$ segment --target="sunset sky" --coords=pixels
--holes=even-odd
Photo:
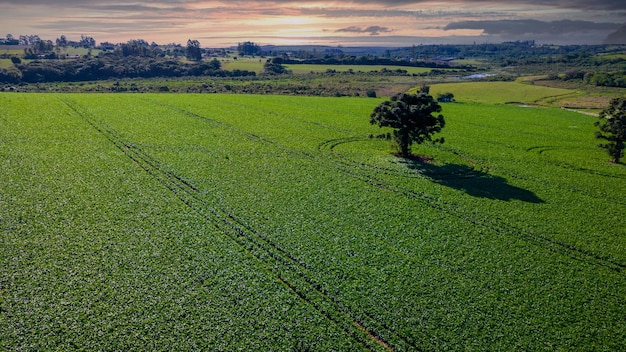
[[[101,0],[93,2],[82,0],[64,0],[51,2],[47,0],[30,0],[12,1],[0,0],[0,35],[38,35],[44,39],[54,40],[62,35],[71,40],[78,40],[82,34],[94,37],[98,43],[105,41],[116,43],[136,39],[165,44],[174,42],[185,44],[188,39],[198,39],[203,47],[227,47],[249,40],[262,45],[307,44],[357,46],[406,46],[424,44],[467,43],[498,43],[504,41],[533,39],[540,43],[559,44],[598,44],[626,23],[626,0],[529,0],[495,1],[482,0],[416,1],[407,0],[301,1],[209,1],[191,0],[121,1]]]

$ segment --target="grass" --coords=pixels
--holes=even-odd
[[[429,164],[393,158],[387,141],[367,137],[384,131],[368,123],[368,115],[381,99],[227,95],[0,94],[0,124],[0,236],[0,349],[83,349],[334,350],[455,350],[620,350],[626,348],[626,289],[626,243],[621,186],[626,178],[626,167],[609,163],[593,136],[595,118],[558,109],[521,107],[501,104],[500,89],[482,97],[489,104],[468,100],[444,105],[446,144],[415,146],[414,151],[434,158]]]
[[[77,48],[73,47],[67,47],[62,49],[59,53],[60,55],[77,56],[81,56],[87,55],[90,51],[92,55],[93,56],[97,56],[102,51],[98,49],[91,49],[80,47]]]
[[[431,94],[435,96],[440,93],[450,92],[454,94],[456,100],[466,102],[470,102],[486,104],[521,103],[540,103],[558,98],[563,98],[578,95],[577,91],[569,89],[556,88],[537,86],[515,82],[464,82],[462,83],[456,83],[436,84],[431,86]]]
[[[323,73],[329,70],[334,70],[338,72],[346,72],[350,70],[357,72],[362,72],[379,71],[384,68],[394,71],[395,70],[405,70],[409,74],[417,74],[431,72],[430,68],[409,67],[401,66],[387,66],[365,65],[338,65],[294,64],[284,65],[295,74],[305,74],[313,72]],[[239,58],[236,60],[232,59],[222,60],[223,68],[227,70],[235,70],[235,69],[251,71],[261,73],[263,69],[263,66],[267,59],[263,58]]]
[[[13,66],[14,65],[10,59],[0,59],[0,69],[5,68],[9,68]]]
[[[24,47],[20,47],[20,49],[13,49],[12,46],[2,46],[4,47],[0,47],[0,54],[5,54],[17,56],[20,56],[24,54]]]
[[[263,66],[267,59],[263,58],[238,58],[237,60],[231,59],[221,60],[223,69],[231,71],[236,70],[242,70],[254,72],[259,73],[263,70]]]
[[[10,55],[18,57],[20,57],[24,54],[24,50],[22,49],[15,49],[11,48],[14,46],[0,46],[0,54],[6,55]],[[0,69],[12,67],[13,65],[12,61],[9,59],[0,59]]]

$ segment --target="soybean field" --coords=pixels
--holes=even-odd
[[[369,125],[369,115],[381,99],[199,94],[38,94],[2,93],[0,97],[0,350],[143,350],[370,351],[547,350],[609,351],[626,350],[626,166],[611,163],[593,135],[595,118],[560,109],[499,104],[491,101],[464,100],[456,93],[457,102],[443,104],[445,144],[414,146],[413,151],[428,158],[401,159],[393,155],[389,141],[375,136],[391,131]]]

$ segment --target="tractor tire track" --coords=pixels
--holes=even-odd
[[[459,212],[457,203],[445,201],[427,194],[391,185],[383,179],[371,175],[372,168],[377,169],[384,174],[392,176],[400,176],[395,170],[374,166],[345,159],[334,151],[335,147],[344,143],[364,140],[366,137],[351,137],[328,140],[318,145],[319,154],[314,154],[298,150],[257,135],[242,130],[232,125],[222,122],[218,122],[224,127],[234,132],[260,142],[280,147],[294,155],[308,158],[325,166],[331,166],[327,161],[332,161],[336,170],[356,179],[360,180],[372,186],[394,192],[412,200],[418,201],[430,207],[456,217],[462,221],[485,228],[499,234],[520,239],[544,250],[565,255],[573,259],[592,265],[600,266],[616,272],[626,272],[626,264],[598,254],[532,231],[514,226],[505,218],[494,216],[487,217],[480,213],[471,211]],[[418,347],[406,337],[378,321],[368,312],[360,310],[363,318],[371,319],[372,324],[381,326],[382,330],[392,332],[410,346],[418,350]],[[194,118],[199,118],[211,123],[216,123],[212,119],[166,104],[158,104]],[[458,179],[476,177],[475,173],[470,172],[466,175],[455,175]],[[314,283],[325,294],[329,293],[320,285]],[[426,175],[417,175],[424,178],[431,179]],[[481,167],[475,172],[480,173]],[[339,301],[334,302],[338,304],[343,304]],[[406,177],[411,177],[407,175],[400,175]]]
[[[375,336],[391,349],[399,348],[401,350],[412,350],[421,351],[420,347],[408,337],[398,332],[394,329],[378,320],[370,313],[364,310],[345,303],[335,297],[321,284],[312,279],[308,276],[303,274],[304,280],[322,294],[332,301],[337,307],[346,307],[341,310],[350,311],[354,316],[358,316],[356,323],[371,336]],[[195,119],[199,119],[212,125],[216,125],[254,141],[276,146],[286,151],[290,154],[298,157],[302,157],[316,161],[320,161],[320,156],[297,150],[255,134],[244,131],[228,123],[212,119],[181,108],[164,103],[145,99],[143,100],[158,106],[164,107]],[[304,262],[294,257],[289,253],[275,244],[270,238],[263,236],[263,240],[281,252],[302,268],[308,270],[309,266]],[[258,231],[250,227],[244,222],[237,219],[233,216],[233,220],[250,231],[261,236]]]
[[[64,103],[78,116],[108,140],[126,156],[170,191],[183,203],[213,225],[223,234],[232,240],[260,262],[274,276],[291,291],[314,308],[368,350],[422,350],[406,338],[375,319],[369,314],[356,314],[335,298],[319,283],[312,279],[307,272],[307,265],[293,256],[285,250],[226,210],[213,207],[204,200],[200,190],[185,179],[161,166],[159,162],[139,148],[126,141],[112,128],[65,98],[58,98]]]

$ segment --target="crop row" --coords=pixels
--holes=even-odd
[[[2,242],[0,258],[2,262],[0,313],[0,338],[2,349],[168,349],[287,349],[336,348],[348,350],[363,347],[340,328],[298,297],[245,249],[225,235],[224,225],[219,228],[205,219],[207,211],[197,215],[180,199],[195,200],[166,191],[166,185],[176,189],[179,195],[194,191],[185,182],[151,167],[156,161],[135,150],[131,142],[120,139],[110,127],[93,119],[67,97],[61,97],[76,109],[71,109],[53,96],[38,96],[38,102],[45,102],[46,111],[27,103],[32,96],[3,96],[8,108],[3,110],[1,149],[3,164],[0,210]]]
[[[411,224],[408,228],[392,235],[394,226],[389,220],[380,223],[381,227],[391,226],[389,230],[377,229],[370,229],[374,224],[368,221],[366,226],[362,220],[356,220],[357,213],[371,218],[371,211],[359,209],[359,205],[350,200],[354,190],[361,188],[353,182],[345,179],[338,181],[342,178],[341,173],[333,172],[334,167],[325,159],[308,160],[302,156],[313,155],[310,148],[316,148],[317,143],[310,143],[334,135],[345,135],[349,130],[351,134],[365,129],[356,124],[345,124],[353,128],[337,128],[338,124],[345,123],[345,119],[341,118],[341,109],[332,105],[326,106],[327,110],[339,110],[333,117],[315,116],[315,111],[320,109],[299,109],[294,116],[290,116],[288,110],[283,110],[283,106],[272,104],[272,99],[264,99],[258,104],[252,104],[254,97],[245,100],[238,97],[232,99],[232,103],[224,106],[210,103],[202,98],[202,105],[194,105],[187,99],[165,97],[168,103],[207,117],[227,123],[231,134],[237,131],[251,131],[262,138],[240,146],[242,152],[249,148],[250,156],[236,158],[237,166],[229,164],[229,170],[219,170],[229,175],[224,177],[230,181],[217,188],[224,192],[223,199],[235,199],[240,206],[229,205],[235,207],[234,213],[241,214],[247,221],[255,223],[255,227],[266,229],[265,233],[281,241],[290,253],[296,251],[298,258],[308,263],[314,272],[310,275],[318,275],[320,282],[325,282],[327,286],[334,287],[338,285],[336,277],[323,275],[323,258],[327,258],[325,264],[332,263],[339,270],[334,272],[349,281],[356,280],[354,274],[345,277],[346,270],[353,273],[364,272],[374,273],[346,264],[350,262],[350,253],[367,253],[372,249],[365,249],[361,251],[347,250],[348,257],[340,256],[340,260],[335,259],[328,254],[336,255],[337,248],[333,248],[338,242],[332,242],[323,246],[321,242],[343,233],[338,238],[356,232],[365,243],[379,243],[372,248],[382,245],[388,252],[408,254],[406,245],[414,240],[413,236],[400,239],[410,227],[410,233],[416,234],[422,231],[415,228],[417,224],[412,224],[409,219],[402,221],[397,219],[399,225]],[[360,305],[370,299],[341,289],[338,293],[346,301],[356,301]],[[512,213],[508,212],[505,217],[496,217],[491,223],[494,228],[498,227],[498,219],[505,219],[514,225],[521,218],[526,220],[526,215],[522,213],[510,217]],[[498,209],[481,208],[482,216],[475,221],[489,218],[498,214]],[[343,191],[335,190],[333,195],[326,193],[324,183],[348,188]],[[542,203],[522,202],[515,205],[516,209],[520,206],[537,209]],[[346,219],[339,220],[335,217],[328,217],[323,214],[334,211],[330,209],[341,212]],[[538,225],[524,223],[525,231],[518,238],[524,238],[524,234]],[[319,170],[325,170],[328,177],[335,180],[319,180]],[[474,228],[474,231],[485,232],[469,221],[463,228]],[[425,220],[429,217],[421,206],[415,209]],[[366,312],[378,312],[380,308],[367,304]],[[167,160],[179,160],[184,157],[179,154],[172,154]],[[388,315],[378,313],[387,324],[392,325]],[[439,192],[447,187],[431,187],[427,188],[432,192]],[[501,207],[508,205],[495,198],[492,203]],[[238,148],[229,144],[227,149],[236,155]],[[300,175],[306,170],[311,173],[304,182]],[[407,208],[415,207],[415,199],[408,199]],[[356,213],[352,216],[340,210],[349,208]],[[241,194],[242,185],[249,185],[249,191]],[[320,182],[317,190],[311,187],[311,182]],[[446,199],[446,196],[433,193],[432,197]],[[384,188],[374,185],[374,189],[386,193]],[[309,119],[313,124],[302,123],[301,119]],[[234,170],[240,170],[248,174],[244,177]],[[310,203],[316,198],[320,205],[316,206]],[[402,260],[410,259],[412,255],[398,257]],[[512,231],[505,231],[505,238],[511,236]],[[514,190],[513,186],[504,186],[504,190]],[[550,236],[537,247],[545,246]],[[562,246],[556,245],[558,253],[563,251]],[[363,204],[381,204],[370,200]],[[467,206],[457,199],[454,204]],[[361,232],[366,229],[373,234],[367,235]],[[295,132],[305,128],[309,133]],[[381,237],[392,236],[381,243]],[[338,197],[345,204],[335,203]],[[181,167],[188,167],[186,162],[181,162]],[[195,174],[200,170],[196,168],[196,172],[189,170],[190,174]],[[291,180],[299,180],[297,187]],[[433,214],[447,212],[434,210]],[[195,143],[208,143],[199,139]],[[371,296],[386,297],[378,293]],[[476,214],[466,211],[469,217]],[[306,213],[302,213],[303,206],[306,206]],[[447,214],[444,218],[456,218]],[[565,256],[573,255],[566,250]],[[285,105],[289,109],[293,110],[293,106]],[[523,240],[525,247],[530,243]],[[293,191],[284,189],[293,187]],[[374,300],[380,304],[380,298]],[[451,209],[448,214],[455,214]],[[234,154],[230,160],[235,161]],[[358,179],[356,184],[364,181]],[[241,104],[242,100],[249,103]],[[449,234],[449,229],[443,232]],[[427,183],[421,182],[422,187]],[[318,127],[313,129],[309,125]],[[490,229],[486,233],[493,233]],[[601,263],[595,259],[591,261]],[[351,106],[349,101],[346,107]],[[282,160],[277,162],[274,158]],[[543,231],[538,233],[543,236]],[[280,208],[289,209],[285,211]]]
[[[376,99],[309,99],[268,96],[146,95],[66,95],[58,97],[75,109],[64,108],[82,131],[89,127],[112,147],[106,155],[120,155],[126,162],[124,169],[141,171],[148,183],[123,182],[162,197],[168,204],[207,231],[176,247],[181,252],[194,251],[197,255],[181,263],[193,269],[211,256],[228,257],[233,251],[245,253],[254,272],[266,273],[279,287],[268,284],[261,289],[253,280],[238,280],[240,254],[198,272],[200,286],[246,291],[245,300],[233,293],[233,299],[241,304],[242,319],[232,318],[233,336],[243,333],[251,312],[260,312],[257,324],[276,312],[278,321],[254,328],[254,337],[279,325],[293,326],[291,319],[303,320],[295,312],[281,313],[286,305],[263,298],[283,292],[311,311],[307,316],[321,326],[298,329],[303,346],[344,350],[356,348],[438,350],[479,349],[535,349],[545,346],[567,349],[619,349],[624,340],[624,272],[620,255],[620,224],[586,216],[576,201],[618,212],[622,207],[589,197],[610,192],[604,184],[586,194],[584,184],[597,176],[623,177],[618,169],[577,157],[566,160],[573,168],[554,165],[550,154],[527,151],[544,138],[541,119],[554,119],[554,125],[568,124],[578,116],[544,111],[533,117],[522,114],[523,109],[511,106],[444,105],[449,127],[443,147],[420,146],[414,150],[435,157],[430,164],[398,160],[390,155],[387,141],[366,138],[381,131],[367,122]],[[218,318],[200,319],[206,304],[199,310],[182,310],[190,315],[179,320],[192,325],[202,321],[219,327]],[[564,137],[552,144],[566,147],[585,132],[568,128]],[[165,249],[145,241],[133,244],[148,254]],[[95,167],[106,174],[110,160],[100,153],[88,153],[105,161]],[[176,238],[178,230],[152,228],[156,235]],[[151,259],[158,263],[177,262],[178,253]],[[274,331],[278,348],[285,348],[284,335]],[[211,274],[232,272],[232,282]],[[568,182],[580,183],[574,192],[567,192]],[[589,224],[566,224],[574,216]],[[562,226],[579,231],[566,238]],[[226,337],[225,349],[240,347]],[[553,210],[561,208],[575,213],[565,216]],[[572,181],[567,173],[588,175]],[[205,244],[217,240],[224,250]],[[150,296],[155,298],[168,296],[159,290]],[[617,247],[604,249],[609,240]],[[200,254],[210,247],[212,256]],[[154,280],[168,278],[165,271]],[[519,129],[518,138],[508,130]],[[338,343],[341,334],[347,342]]]
[[[244,248],[299,297],[310,304],[356,340],[361,342],[366,348],[373,349],[389,346],[389,342],[402,349],[415,348],[406,339],[367,316],[356,319],[319,284],[308,275],[306,264],[291,255],[264,235],[242,221],[226,209],[214,208],[203,199],[200,190],[188,181],[159,165],[160,163],[140,148],[123,141],[116,131],[66,101],[68,105],[93,127],[113,143],[121,151],[172,192],[184,203],[208,221],[214,224],[216,228]],[[197,119],[201,116],[191,115]]]
[[[249,103],[250,109],[237,109],[229,105],[226,110],[242,111],[234,113],[239,118],[228,118],[227,113],[219,111],[217,112],[207,112],[212,116],[237,126],[243,130],[253,130],[258,134],[272,140],[275,145],[278,144],[289,149],[302,151],[307,155],[311,155],[310,150],[311,145],[310,141],[317,139],[320,140],[321,136],[329,136],[335,134],[345,135],[347,128],[317,128],[307,133],[299,132],[289,133],[285,133],[289,128],[299,130],[304,126],[306,128],[305,124],[299,123],[299,120],[306,116],[317,123],[323,122],[328,127],[334,126],[329,122],[333,119],[326,120],[323,116],[315,116],[315,118],[310,118],[307,109],[298,110],[294,117],[289,118],[289,113],[281,109],[284,109],[276,105],[268,110],[274,112],[261,114],[262,118],[257,119],[253,117],[255,115],[244,115],[254,110],[256,114],[258,107]],[[505,220],[504,224],[521,224],[523,230],[520,235],[515,237],[524,239],[525,234],[532,234],[530,240],[524,240],[526,246],[530,243],[536,242],[536,238],[543,238],[538,245],[539,249],[543,246],[548,247],[543,250],[556,247],[557,252],[563,252],[567,256],[573,255],[575,257],[581,256],[591,261],[591,263],[596,263],[602,266],[607,265],[615,269],[619,270],[620,266],[619,262],[609,256],[607,257],[602,253],[607,250],[599,251],[588,251],[589,243],[583,243],[584,245],[577,244],[572,250],[566,248],[571,245],[566,241],[555,240],[552,233],[546,231],[542,228],[547,225],[541,222],[529,220],[529,214],[518,210],[527,208],[532,209],[533,212],[537,212],[537,209],[545,203],[537,202],[515,202],[514,204],[504,203],[500,199],[497,198],[490,202],[490,203],[501,208],[490,209],[486,207],[479,208],[479,216],[477,221],[484,221],[492,216],[495,218],[490,221],[492,228],[497,229],[499,225],[498,220]],[[363,226],[363,221],[356,220],[355,216],[349,217],[346,213],[341,214],[352,220],[340,221],[338,224],[337,219],[328,220],[338,226],[333,231],[333,227],[324,226],[321,222],[324,217],[322,214],[332,210],[325,210],[320,207],[311,207],[307,209],[312,212],[311,217],[315,219],[312,224],[302,229],[307,234],[306,239],[295,236],[294,232],[289,232],[290,238],[280,237],[281,241],[295,241],[294,248],[301,248],[303,246],[317,254],[324,254],[314,250],[314,246],[308,245],[303,245],[302,242],[310,241],[314,241],[314,237],[309,236],[316,233],[310,226],[327,228],[331,233],[336,231],[341,228],[341,223],[352,221]],[[288,167],[288,164],[299,164],[298,168],[303,169],[299,171],[292,168],[285,169],[282,173],[277,171],[272,170],[274,177],[286,173],[293,178],[298,178],[298,175],[304,170],[310,169],[302,163],[302,157],[291,161],[281,163],[279,167]],[[281,215],[272,214],[272,211],[267,211],[265,217],[271,220],[272,225],[264,225],[270,228],[275,229],[275,223],[286,222],[280,219],[282,217],[289,219],[294,217],[293,214],[277,211],[276,213]],[[300,192],[291,193],[293,197],[299,197],[303,201],[296,203],[292,202],[286,207],[292,211],[298,211],[293,207],[302,207],[302,202],[306,202],[308,198],[306,194],[302,194],[310,191],[310,188],[297,188]],[[517,189],[518,194],[524,195],[531,194],[523,189],[513,185],[508,185],[502,182],[504,191],[495,194],[504,196],[511,191]],[[431,194],[433,198],[450,199],[450,197],[441,193],[441,189],[451,188],[450,186],[433,188],[431,184],[428,188],[430,192],[440,192]],[[319,173],[319,170],[326,170],[326,173],[334,169],[327,166],[329,166],[324,159],[313,161],[314,167],[318,170],[314,172]],[[407,250],[404,248],[411,240],[404,238],[402,244],[397,247],[393,243],[385,243],[385,248],[396,248],[393,252],[402,252]],[[460,212],[467,214],[467,218],[475,217],[477,213],[467,210],[463,211],[463,208],[455,209],[451,206],[447,214],[453,214]],[[270,200],[270,203],[279,202],[280,198],[278,196],[281,185],[271,185],[274,187],[269,187],[272,191],[273,196]],[[465,207],[476,207],[474,202],[469,205],[463,205],[467,201],[467,197],[459,197],[457,194],[453,203]],[[333,207],[333,198],[328,195],[324,194],[324,198],[320,198],[320,203],[327,207]],[[415,208],[414,199],[408,202],[414,204],[411,206],[407,204],[408,209],[414,208],[422,217],[425,215],[422,208]],[[343,183],[345,187],[353,187],[352,182],[335,180],[330,183],[334,182],[338,185]],[[358,232],[362,239],[367,242],[365,235],[358,231],[358,225],[350,226],[353,230]],[[248,207],[250,203],[254,204],[254,198],[245,198],[249,201],[240,202]],[[599,221],[593,223],[601,225],[595,228],[599,230],[612,224],[603,224]],[[482,187],[488,187],[493,183],[487,178],[483,183]],[[589,236],[585,236],[584,231],[579,234],[576,234],[579,239],[583,236],[591,239],[598,235]],[[344,120],[340,119],[341,114],[335,114],[335,119],[340,120],[333,125],[341,124]],[[504,169],[501,165],[501,161],[497,159],[496,170],[500,171]],[[515,232],[515,227],[509,231],[504,232],[506,238]],[[352,131],[357,131],[363,129],[357,124],[353,124]],[[564,226],[555,219],[552,224],[547,224],[550,226]],[[261,172],[254,172],[251,178],[259,177],[263,177]],[[358,213],[371,218],[371,213],[362,211]],[[280,233],[282,229],[277,230],[269,230],[268,233],[273,235],[277,232]],[[195,111],[201,111],[203,107],[201,107],[186,108]],[[377,185],[372,185],[377,189],[384,192],[386,189]],[[263,103],[270,105],[270,99],[263,99]],[[382,230],[382,233],[386,233],[388,237],[393,230],[386,231]],[[243,207],[238,212],[244,213],[249,212]],[[393,224],[388,220],[382,223],[388,226]],[[577,223],[573,223],[574,228],[583,228]],[[608,251],[615,253],[619,253],[619,248]],[[329,110],[338,109],[331,105],[326,108]],[[294,157],[294,152],[287,152],[290,158]],[[277,205],[272,206],[268,204],[269,209],[276,209]],[[298,141],[290,138],[287,136],[297,136]],[[336,190],[335,196],[340,197],[338,196],[343,193]],[[475,187],[474,189],[470,188],[468,193],[478,188],[480,191],[481,187]],[[291,235],[300,238],[299,243],[297,239],[291,239]],[[250,181],[246,178],[241,184],[245,184]],[[220,119],[220,113],[224,114],[225,119]],[[287,182],[286,180],[280,179],[277,183]],[[375,236],[373,240],[375,242],[381,237]],[[470,221],[467,226],[475,228]],[[327,247],[327,251],[332,252],[333,248]],[[367,223],[366,227],[371,227],[373,223]],[[479,199],[486,198],[479,193]],[[550,202],[556,201],[554,198],[549,198]],[[306,219],[307,216],[300,215],[300,218]],[[257,147],[261,150],[266,150],[265,147]],[[418,186],[424,187],[425,181]],[[234,103],[239,104],[240,97]],[[392,236],[398,241],[398,235]],[[411,223],[408,218],[405,223]],[[490,152],[484,154],[489,157]],[[278,134],[277,131],[279,131],[285,134]],[[269,161],[264,159],[263,164]],[[557,203],[553,206],[562,206]],[[501,211],[506,209],[506,214]],[[391,214],[397,215],[392,210]],[[612,234],[608,230],[607,235]],[[476,197],[476,195],[468,194],[471,196]],[[447,213],[441,210],[440,213]],[[413,223],[410,227],[416,226]],[[405,230],[399,233],[406,233]],[[254,183],[256,187],[259,183]],[[327,238],[322,234],[322,238]],[[517,192],[511,192],[515,195]],[[360,117],[364,120],[367,118]],[[345,208],[344,206],[337,209]],[[181,106],[185,103],[181,102]],[[493,233],[491,230],[487,232]],[[407,188],[407,185],[402,186]],[[367,309],[372,311],[372,308]],[[416,187],[414,185],[409,187]],[[498,216],[499,213],[503,215]],[[252,167],[253,163],[249,166]],[[311,169],[309,172],[313,172]],[[371,202],[366,204],[372,204]],[[294,226],[293,224],[288,226]],[[477,230],[482,232],[480,229]],[[345,198],[345,196],[340,198]],[[445,217],[447,218],[451,215]]]

